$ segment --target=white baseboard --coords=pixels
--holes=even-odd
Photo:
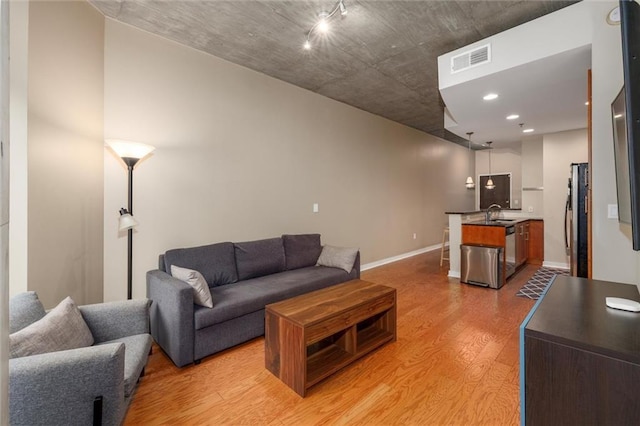
[[[437,244],[427,247],[423,248],[406,253],[376,261],[361,265],[361,271],[363,271],[384,265],[415,256],[421,254],[432,251],[441,249],[441,244]]]
[[[566,263],[544,261],[542,266],[545,267],[559,269],[564,269],[568,270],[570,269],[570,265]]]

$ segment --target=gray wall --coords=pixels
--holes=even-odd
[[[158,254],[172,248],[224,241],[239,241],[277,236],[283,233],[319,232],[326,244],[361,247],[364,264],[439,244],[447,220],[444,210],[473,208],[473,195],[463,186],[468,172],[469,158],[467,149],[291,85],[108,19],[105,38],[105,137],[127,139],[156,145],[156,152],[137,166],[134,176],[134,212],[140,223],[134,236],[134,297],[145,296],[145,271],[156,267]],[[105,274],[105,300],[122,299],[126,293],[126,236],[117,232],[117,210],[126,204],[126,172],[121,162],[110,153],[105,156],[104,268]],[[319,213],[312,213],[312,203],[319,203]]]
[[[69,295],[79,304],[102,301],[103,199],[103,71],[104,17],[86,2],[47,2],[29,3],[28,69],[28,289],[36,291],[46,307],[52,307]]]

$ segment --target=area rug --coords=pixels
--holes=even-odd
[[[558,269],[545,267],[541,267],[536,272],[520,290],[516,294],[516,296],[524,297],[537,300],[551,282],[553,277],[557,275],[569,275],[569,270],[563,269]]]

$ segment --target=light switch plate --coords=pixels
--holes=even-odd
[[[618,219],[618,208],[617,204],[608,204],[608,219]]]
[[[319,211],[319,205],[318,203],[314,203],[312,209],[313,213],[318,213]]]

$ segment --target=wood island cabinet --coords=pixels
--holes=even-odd
[[[543,220],[533,219],[529,219],[515,223],[515,267],[519,268],[525,264],[542,265],[544,258],[544,224]],[[506,245],[506,239],[505,226],[481,223],[477,224],[462,224],[461,244],[466,245],[479,245],[501,247],[504,249]],[[503,257],[502,262],[504,266],[502,277],[506,277],[507,253],[506,248],[503,252]]]

